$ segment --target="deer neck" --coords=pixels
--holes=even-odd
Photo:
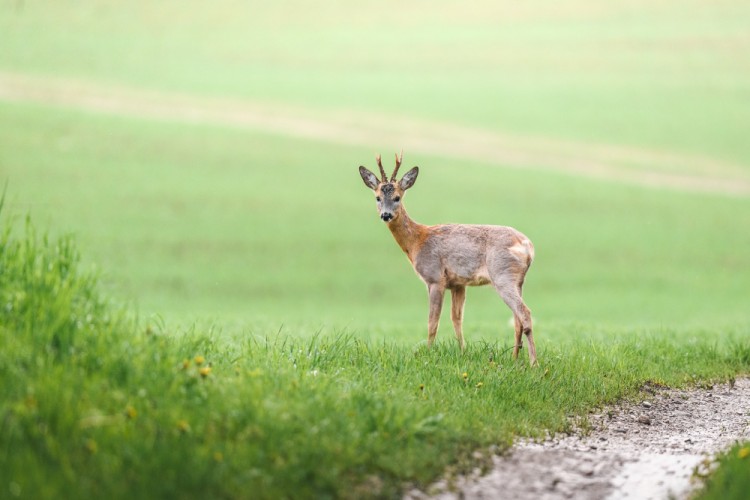
[[[399,210],[397,217],[388,223],[388,227],[393,235],[397,243],[406,254],[412,263],[419,249],[422,245],[428,233],[427,226],[417,223],[410,218],[402,204]]]

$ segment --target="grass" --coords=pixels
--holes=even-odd
[[[464,354],[445,342],[430,350],[387,340],[370,342],[345,333],[305,338],[270,332],[230,337],[211,330],[176,333],[164,325],[138,322],[101,298],[96,278],[79,269],[79,257],[72,240],[41,237],[28,220],[21,238],[14,238],[7,226],[0,240],[1,337],[4,348],[0,354],[0,465],[9,493],[29,498],[68,496],[79,498],[148,496],[165,497],[242,497],[252,490],[255,497],[394,497],[408,484],[426,485],[450,464],[460,469],[472,465],[471,451],[492,445],[509,446],[515,436],[569,430],[571,416],[584,416],[590,409],[635,393],[646,380],[675,385],[730,377],[750,369],[748,340],[744,332],[720,337],[707,331],[683,337],[670,332],[607,332],[608,343],[594,340],[598,332],[584,332],[542,352],[538,370],[510,360],[508,350],[496,343],[473,343]]]
[[[750,448],[749,443],[738,443],[718,458],[718,469],[714,471],[706,478],[704,487],[696,496],[696,500],[711,500],[716,499],[737,500],[746,498],[750,484]]]

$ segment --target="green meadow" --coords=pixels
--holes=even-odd
[[[0,183],[7,186],[0,218],[0,497],[43,498],[61,497],[396,497],[408,485],[425,486],[445,471],[475,467],[474,450],[509,446],[515,437],[565,431],[594,407],[632,396],[645,381],[684,386],[740,376],[750,372],[750,244],[750,106],[750,7],[741,2],[594,3],[482,2],[469,6],[429,3],[247,3],[225,2],[38,2],[0,1]],[[356,168],[382,153],[387,170],[402,147],[405,166],[420,165],[420,177],[404,199],[412,219],[428,224],[455,222],[512,225],[531,237],[537,251],[523,294],[534,316],[539,368],[509,359],[513,340],[510,312],[490,287],[468,290],[464,326],[467,352],[458,352],[446,310],[435,349],[426,350],[427,292],[381,220]],[[509,139],[508,150],[478,147],[468,131]],[[260,108],[270,125],[247,119]],[[426,124],[418,132],[405,132],[409,123]],[[515,140],[525,148],[511,155]]]

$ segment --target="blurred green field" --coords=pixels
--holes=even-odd
[[[541,168],[519,168],[511,162],[468,159],[376,135],[364,144],[319,140],[228,123],[205,123],[103,111],[43,99],[6,98],[0,101],[0,176],[9,183],[8,209],[18,215],[29,211],[48,228],[75,234],[88,261],[100,267],[112,294],[147,316],[158,314],[170,321],[219,320],[225,324],[343,328],[365,335],[396,335],[421,340],[427,311],[425,290],[374,211],[370,193],[362,185],[355,168],[403,147],[407,165],[420,164],[423,173],[406,200],[411,216],[422,223],[462,222],[516,225],[536,243],[538,257],[527,279],[526,294],[539,328],[576,324],[709,327],[749,324],[750,206],[749,197],[648,188]],[[75,81],[97,86],[181,95],[185,101],[224,98],[295,110],[323,120],[332,113],[451,124],[533,140],[541,162],[557,153],[544,140],[643,153],[642,173],[695,173],[689,161],[698,160],[707,183],[715,176],[746,183],[750,177],[750,108],[746,105],[750,84],[750,7],[741,2],[609,3],[481,3],[468,8],[446,4],[330,3],[323,7],[291,2],[264,4],[236,2],[135,2],[127,6],[90,2],[6,2],[0,13],[0,73],[44,80],[53,90],[58,82]],[[467,304],[466,337],[495,339],[510,315],[492,289],[471,289]],[[678,155],[668,165],[658,155]],[[452,335],[444,323],[442,338]]]
[[[79,235],[87,258],[100,265],[119,298],[135,301],[143,314],[241,320],[298,321],[361,327],[369,322],[422,324],[427,311],[425,291],[377,215],[370,192],[364,188],[353,166],[371,156],[362,149],[342,148],[224,129],[177,126],[4,105],[0,117],[13,125],[2,137],[2,150],[14,154],[10,157],[11,207],[50,218],[46,225]],[[497,169],[475,164],[463,164],[459,176],[451,163],[431,158],[415,158],[423,167],[422,178],[406,200],[413,217],[428,223],[447,221],[496,222],[520,227],[537,243],[537,258],[528,278],[527,295],[541,326],[546,322],[601,322],[619,324],[721,324],[746,320],[750,234],[736,229],[750,226],[747,200],[656,191],[618,186],[555,175]],[[467,329],[485,322],[505,322],[510,315],[490,288],[471,289],[467,309]],[[44,143],[62,133],[49,149]],[[485,327],[480,334],[497,335]]]
[[[266,3],[222,0],[208,4],[199,1],[131,2],[125,7],[105,1],[21,2],[5,0],[0,19],[0,68],[46,76],[66,76],[173,91],[246,98],[316,107],[414,115],[519,132],[683,150],[747,162],[749,147],[743,133],[750,124],[747,100],[750,5],[741,1],[618,1],[603,3],[580,0],[560,4],[543,0],[524,2],[476,2],[470,7],[441,2],[326,2],[324,6],[292,1]]]

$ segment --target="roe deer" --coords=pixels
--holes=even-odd
[[[479,286],[492,284],[500,296],[513,312],[515,325],[514,359],[518,358],[518,352],[523,346],[522,333],[528,338],[530,365],[536,365],[536,352],[532,332],[532,322],[530,310],[522,300],[522,289],[525,277],[534,257],[534,246],[525,235],[511,227],[487,225],[449,224],[428,226],[417,223],[408,216],[402,201],[405,191],[414,185],[419,171],[418,167],[411,168],[398,182],[396,178],[403,157],[396,154],[396,167],[389,180],[378,155],[376,159],[381,175],[380,179],[362,165],[358,169],[366,186],[374,191],[380,218],[386,222],[397,243],[406,254],[415,271],[427,286],[429,295],[428,346],[433,344],[437,332],[445,290],[450,289],[452,296],[451,316],[460,349],[464,348],[462,325],[466,286]]]

